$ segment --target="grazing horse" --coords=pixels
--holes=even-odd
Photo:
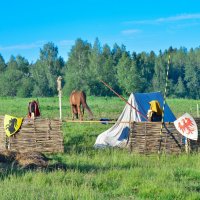
[[[93,118],[93,114],[90,109],[86,102],[86,96],[85,92],[81,91],[77,91],[76,90],[72,91],[72,92],[70,96],[70,101],[72,116],[72,120],[74,120],[74,114],[78,120],[79,117],[81,121],[82,119],[83,121],[84,109],[86,109],[87,110],[90,116],[90,120],[91,119]],[[81,109],[82,107],[82,111]]]

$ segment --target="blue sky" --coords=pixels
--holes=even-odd
[[[138,53],[142,51],[148,52],[152,50],[156,53],[160,50],[165,50],[171,46],[178,48],[183,46],[189,49],[199,47],[200,43],[200,1],[196,0],[182,0],[178,1],[174,0],[163,1],[157,0],[114,0],[70,0],[59,0],[55,1],[51,0],[11,0],[4,1],[0,0],[1,5],[0,14],[0,53],[4,58],[7,63],[11,55],[15,56],[20,55],[26,58],[31,62],[35,62],[39,55],[39,51],[45,43],[52,42],[58,47],[60,56],[66,61],[72,46],[77,38],[85,40],[92,44],[97,36],[103,46],[106,42],[111,48],[115,42],[119,45],[124,44],[127,50],[131,52],[135,51]]]

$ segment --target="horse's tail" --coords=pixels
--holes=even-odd
[[[91,110],[87,104],[86,102],[83,106],[88,112],[90,116],[90,119],[93,119],[93,114]]]
[[[91,110],[87,104],[86,101],[86,96],[85,92],[82,91],[83,97],[84,97],[83,100],[82,104],[83,108],[85,108],[88,112],[90,116],[90,119],[93,119],[93,114]]]

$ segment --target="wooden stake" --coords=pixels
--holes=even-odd
[[[57,79],[57,87],[59,99],[59,105],[60,117],[60,121],[62,118],[62,101],[61,103],[62,95],[62,89],[61,82],[62,78],[60,75]]]
[[[59,103],[60,117],[60,121],[62,118],[62,101],[61,103],[62,95],[60,90],[59,95]]]

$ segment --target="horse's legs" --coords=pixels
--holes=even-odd
[[[74,121],[74,117],[75,115],[77,120],[78,118],[78,113],[77,106],[76,105],[72,105],[72,117]]]
[[[81,106],[79,105],[77,105],[78,110],[78,114],[80,118],[81,122],[83,120],[83,116],[81,110]]]
[[[84,107],[82,105],[82,114],[84,117]]]
[[[76,117],[77,120],[78,118],[78,113],[77,106],[74,106],[74,114]]]

